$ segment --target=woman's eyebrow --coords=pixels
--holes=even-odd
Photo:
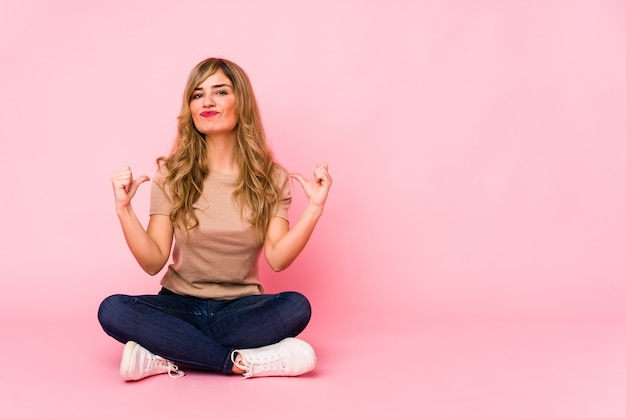
[[[212,89],[226,87],[232,88],[232,86],[228,84],[218,84],[210,86]],[[196,91],[203,91],[204,89],[203,87],[199,86],[194,89],[194,93]]]

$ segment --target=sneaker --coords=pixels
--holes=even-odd
[[[178,378],[185,375],[184,371],[179,370],[177,366],[170,361],[152,353],[133,341],[128,341],[124,348],[120,368],[120,376],[126,381],[130,381],[139,380],[154,375],[167,373],[171,378]]]
[[[313,370],[316,364],[316,356],[312,347],[304,341],[294,338],[286,338],[278,343],[258,348],[234,350],[231,355],[231,359],[236,366],[244,371],[243,378],[270,376],[295,376],[303,374]],[[238,353],[241,359],[235,362]]]

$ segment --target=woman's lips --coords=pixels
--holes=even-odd
[[[216,115],[220,112],[214,111],[205,111],[200,113],[200,115],[203,117],[211,117]]]

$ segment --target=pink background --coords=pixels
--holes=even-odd
[[[39,347],[89,334],[97,353],[82,353],[96,363],[119,353],[120,346],[101,335],[94,317],[99,301],[110,293],[155,293],[159,281],[141,272],[126,247],[115,215],[109,175],[127,163],[138,174],[154,175],[156,157],[169,153],[183,88],[189,70],[208,55],[230,58],[246,69],[256,90],[268,136],[279,160],[290,170],[309,174],[317,162],[329,162],[334,183],[327,209],[307,249],[290,269],[277,275],[263,268],[267,290],[296,289],[312,299],[315,314],[308,337],[327,347],[329,363],[336,358],[327,338],[353,332],[354,341],[367,341],[362,361],[388,364],[399,355],[388,351],[384,329],[396,329],[395,342],[418,348],[421,343],[407,341],[424,319],[445,320],[558,322],[557,329],[595,320],[589,329],[612,327],[602,339],[614,354],[625,348],[626,292],[626,4],[620,0],[464,1],[318,1],[307,4],[284,0],[254,1],[155,1],[3,0],[0,4],[0,121],[3,235],[0,245],[4,276],[0,305],[5,361],[23,363],[23,350],[9,348],[17,333]],[[599,349],[596,357],[610,359],[600,367],[603,394],[626,390],[624,361]],[[599,399],[594,417],[620,415],[626,408],[617,398]],[[441,344],[489,346],[499,339],[486,330],[485,341],[468,333],[461,344],[448,334]],[[142,186],[135,200],[135,209],[146,222],[150,187]],[[590,335],[571,332],[562,344],[578,345]],[[102,380],[118,384],[112,359]],[[305,200],[295,183],[294,218]],[[23,403],[22,391],[6,394],[18,409]],[[50,331],[49,337],[20,333],[33,327]],[[354,380],[373,366],[350,368]]]

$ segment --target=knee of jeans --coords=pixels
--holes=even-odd
[[[312,314],[312,310],[311,305],[308,299],[303,294],[296,292],[284,292],[280,295],[289,299],[294,308],[293,311],[298,313],[299,318],[304,324],[308,323],[310,319]]]
[[[122,300],[124,297],[124,295],[113,295],[104,299],[101,303],[98,310],[98,319],[101,325],[105,330],[108,329],[111,324],[115,323],[116,319],[115,318],[117,312],[118,314],[124,302]]]

